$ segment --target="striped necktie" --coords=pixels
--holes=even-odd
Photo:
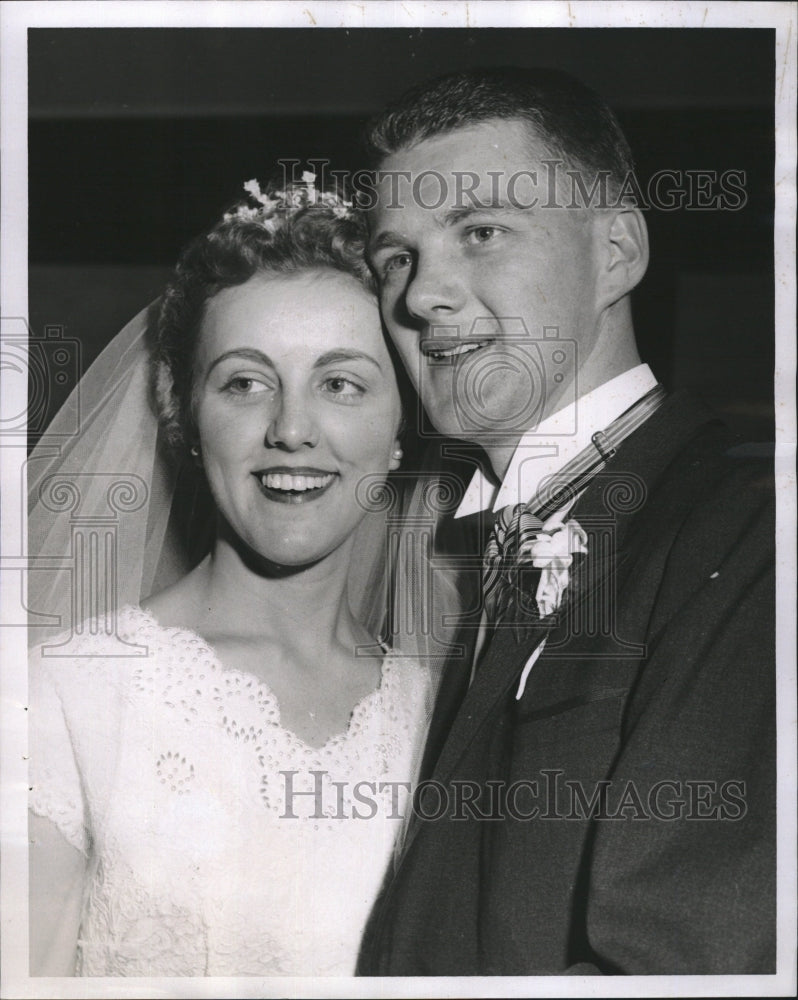
[[[494,624],[506,619],[510,611],[517,617],[518,612],[526,612],[528,617],[533,618],[537,615],[536,604],[527,597],[532,592],[530,574],[535,572],[531,566],[523,566],[518,557],[519,550],[534,539],[542,529],[542,521],[529,511],[525,503],[504,508],[498,513],[484,554],[482,583],[485,611],[489,622]]]

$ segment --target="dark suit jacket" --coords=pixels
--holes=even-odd
[[[589,533],[590,549],[569,612],[552,631],[519,701],[515,698],[520,672],[543,633],[540,629],[519,644],[509,630],[497,630],[469,688],[462,661],[453,664],[443,682],[427,750],[428,783],[417,807],[429,819],[413,818],[403,856],[374,911],[362,946],[361,975],[464,975],[592,973],[766,973],[775,971],[775,772],[774,537],[772,461],[747,459],[721,424],[685,396],[675,395],[629,438],[571,512]]]

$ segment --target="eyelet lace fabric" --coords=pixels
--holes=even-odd
[[[409,810],[408,789],[416,770],[429,712],[430,684],[427,672],[415,662],[389,652],[384,659],[380,686],[355,706],[347,729],[316,749],[282,726],[279,705],[268,686],[253,675],[225,668],[202,638],[187,630],[163,628],[141,608],[128,607],[119,612],[117,635],[147,648],[145,656],[109,656],[109,638],[84,628],[79,655],[62,657],[33,652],[31,662],[31,809],[56,823],[65,838],[88,858],[76,972],[87,976],[351,975],[362,932]]]

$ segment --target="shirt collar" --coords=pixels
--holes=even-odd
[[[588,446],[594,433],[605,428],[658,384],[647,364],[641,364],[610,380],[549,416],[533,429],[525,433],[519,442],[501,485],[497,488],[480,469],[476,471],[454,516],[459,518],[492,508],[494,512],[510,505],[529,502],[543,481],[560,470],[581,451]]]

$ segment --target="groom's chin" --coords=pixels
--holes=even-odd
[[[482,426],[468,426],[462,421],[451,418],[447,421],[441,420],[434,424],[435,429],[440,436],[460,441],[489,453],[498,446],[502,448],[514,448],[520,436],[518,433],[503,435]]]

